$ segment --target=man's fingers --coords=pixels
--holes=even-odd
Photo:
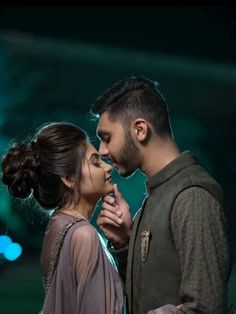
[[[100,217],[103,218],[108,218],[112,220],[118,224],[119,226],[123,221],[121,217],[120,219],[120,215],[119,217],[116,212],[113,212],[109,210],[103,208],[100,212]]]
[[[116,201],[114,197],[110,195],[106,195],[103,199],[103,201],[111,205],[113,205],[117,202]]]
[[[175,307],[178,309],[180,309],[183,305],[184,304],[181,304]]]
[[[104,209],[111,212],[112,213],[118,216],[118,217],[122,215],[123,214],[119,211],[119,207],[118,206],[114,206],[104,202],[102,205],[102,209],[100,210],[104,210]]]
[[[118,186],[115,182],[113,185],[114,193],[115,197],[118,198],[122,197],[122,196],[118,188]]]
[[[114,220],[106,216],[107,217],[103,217],[101,216],[97,219],[97,223],[101,229],[101,227],[104,229],[107,227],[105,226],[109,227],[113,226],[114,228],[114,226],[119,228],[120,226],[120,224],[115,221],[117,220]]]

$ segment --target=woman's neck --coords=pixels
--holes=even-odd
[[[94,210],[96,204],[92,204],[86,200],[80,199],[78,203],[77,204],[73,203],[61,209],[61,211],[72,216],[79,218],[81,217],[87,220],[88,221],[90,220]]]

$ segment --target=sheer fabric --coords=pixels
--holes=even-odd
[[[93,313],[102,314],[118,314],[123,313],[124,298],[123,291],[123,286],[118,274],[110,262],[105,252],[102,247],[99,237],[95,228],[85,220],[81,220],[70,228],[64,240],[57,267],[50,286],[47,292],[42,310],[43,314],[89,314]],[[51,218],[46,231],[42,249],[41,260],[44,278],[46,277],[49,267],[50,256],[54,241],[59,231],[63,226],[74,218],[59,211],[55,216]]]

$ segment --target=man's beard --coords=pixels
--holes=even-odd
[[[118,163],[123,169],[124,167],[125,171],[124,173],[120,173],[122,177],[127,177],[132,175],[138,168],[139,167],[138,160],[139,151],[134,142],[128,130],[125,133],[125,142],[119,153],[119,159]]]

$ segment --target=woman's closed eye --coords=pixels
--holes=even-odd
[[[101,165],[101,160],[99,155],[95,153],[94,152],[90,158],[91,163],[95,166],[98,167],[102,166]]]

